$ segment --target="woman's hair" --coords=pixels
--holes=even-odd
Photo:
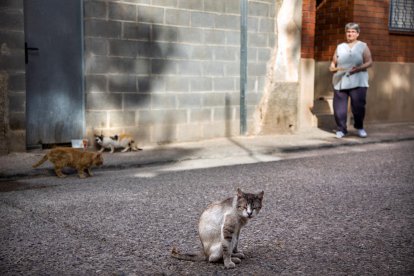
[[[360,28],[358,24],[356,23],[347,23],[345,26],[345,31],[349,30],[347,29],[352,29],[357,31],[358,33],[360,32]]]

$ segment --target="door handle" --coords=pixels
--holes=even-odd
[[[28,64],[28,55],[29,51],[39,51],[39,48],[29,47],[28,46],[26,42],[25,43],[25,64]]]

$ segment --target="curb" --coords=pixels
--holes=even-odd
[[[345,138],[332,143],[325,142],[312,145],[300,145],[278,146],[271,150],[261,150],[254,149],[254,144],[250,149],[250,154],[261,155],[274,155],[284,153],[286,154],[310,151],[321,149],[328,149],[342,147],[350,147],[364,145],[386,143],[394,143],[414,140],[414,136],[398,136],[394,137],[367,138],[355,140],[348,140]],[[213,158],[213,156],[203,155],[185,155],[181,158],[174,158],[162,156],[164,154],[170,154],[168,148],[161,149],[148,149],[146,154],[151,156],[151,151],[156,152],[160,157],[146,162],[145,160],[136,160],[132,161],[128,160],[124,161],[116,161],[95,169],[106,171],[113,170],[121,170],[133,168],[140,168],[177,163],[185,161],[198,160]],[[30,169],[23,172],[9,173],[0,173],[0,182],[11,181],[33,177],[39,177],[54,176],[53,168],[49,167],[37,169],[31,169],[31,166]],[[248,156],[244,153],[232,154],[230,150],[227,155],[223,152],[214,156],[214,158],[220,158],[221,156],[232,157]]]
[[[283,152],[288,153],[293,153],[303,151],[310,151],[320,149],[326,149],[338,147],[348,147],[353,146],[364,145],[384,143],[390,143],[399,142],[410,141],[414,140],[414,137],[400,137],[392,138],[386,137],[388,138],[376,139],[372,140],[368,138],[362,138],[362,139],[366,140],[362,142],[356,141],[346,141],[338,143],[326,144],[313,145],[301,146],[293,146],[289,148],[284,149]],[[281,151],[271,151],[267,152],[262,152],[262,154],[274,154],[279,152]]]

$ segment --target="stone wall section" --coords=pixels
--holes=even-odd
[[[139,143],[149,144],[179,141],[191,141],[239,134],[240,40],[240,0],[217,1],[213,0],[168,0],[102,1],[85,0],[84,4],[86,116],[87,135],[91,136],[95,133],[129,132],[136,136]],[[266,72],[266,65],[270,58],[275,42],[274,22],[275,16],[275,1],[269,0],[249,1],[248,58],[248,90],[246,95],[248,131],[253,129],[253,113],[263,94]]]
[[[0,125],[0,154],[4,154],[13,151],[24,151],[26,146],[25,139],[25,75],[24,52],[24,33],[23,0],[4,0],[0,2],[0,99],[0,116],[1,120]]]

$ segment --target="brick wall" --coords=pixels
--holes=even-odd
[[[315,46],[315,59],[319,61],[326,60],[331,60],[334,52],[337,45],[345,40],[344,27],[346,23],[353,21],[353,12],[354,0],[325,0],[317,7],[316,14],[316,23]]]
[[[389,0],[366,0],[362,1],[350,0],[322,0],[317,8],[316,15],[315,58],[316,62],[315,73],[315,106],[314,110],[318,110],[318,106],[329,106],[326,102],[317,100],[320,98],[329,100],[332,96],[332,87],[331,83],[332,75],[328,70],[329,64],[337,44],[345,41],[344,25],[349,22],[359,23],[361,30],[359,39],[367,43],[372,53],[374,64],[369,70],[370,80],[370,86],[367,98],[367,107],[366,122],[377,122],[386,123],[412,121],[414,117],[414,113],[409,103],[413,103],[413,92],[414,80],[412,72],[414,57],[414,36],[390,33],[388,29]],[[329,123],[326,126],[331,124],[327,121],[319,124]],[[334,119],[330,118],[330,122],[334,123]],[[328,113],[322,109],[322,113]]]
[[[367,0],[365,1],[355,1],[354,10],[354,21],[359,23],[361,27],[361,32],[360,39],[368,43],[373,56],[373,61],[384,62],[414,62],[414,35],[403,35],[390,33],[388,29],[389,5],[389,0]]]
[[[315,56],[318,61],[327,61],[331,59],[337,45],[345,40],[344,31],[345,24],[349,22],[355,22],[359,24],[361,28],[361,32],[359,39],[365,42],[369,45],[374,61],[381,62],[414,62],[414,36],[410,35],[403,35],[390,33],[388,29],[389,0],[366,0],[362,1],[348,0],[325,0],[318,8],[316,12],[316,17]]]
[[[8,133],[1,138],[3,143],[7,142],[7,151],[25,150],[25,75],[24,52],[24,31],[23,8],[23,0],[5,0],[0,2],[0,71],[2,71],[2,82],[1,96],[3,100],[0,103],[2,125],[2,129]]]
[[[316,0],[303,0],[302,5],[302,22],[301,45],[301,58],[310,58],[310,59],[314,58],[315,38],[315,33],[316,11]]]
[[[124,2],[114,1],[96,1],[86,0],[85,5],[85,47],[87,132],[90,136],[94,132],[111,133],[125,131],[134,134],[141,142],[160,143],[174,141],[186,141],[239,134],[239,110],[240,0],[217,1],[213,0],[161,0]],[[271,0],[249,1],[248,66],[249,85],[247,95],[248,123],[251,129],[253,111],[261,97],[265,80],[266,68],[274,43],[274,27],[275,5]]]

